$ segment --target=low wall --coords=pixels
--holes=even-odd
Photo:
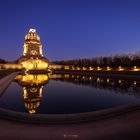
[[[68,74],[77,75],[92,76],[98,76],[111,77],[115,77],[130,78],[135,78],[135,80],[140,78],[140,71],[97,71],[91,70],[93,71],[88,70],[82,71],[84,70],[78,70],[80,71],[74,70],[54,70],[53,73],[56,74]]]
[[[103,120],[103,119],[115,117],[121,115],[132,112],[139,111],[140,111],[140,103],[138,104],[132,104],[116,107],[111,108],[109,109],[105,109],[100,111],[88,112],[84,113],[70,114],[31,114],[19,112],[8,110],[0,108],[0,118],[3,119],[21,122],[26,123],[44,124],[58,124],[75,123],[79,123],[92,121]]]
[[[6,64],[0,64],[0,69],[14,69],[12,70],[19,69],[19,70],[23,69],[23,66],[20,64],[16,64],[8,63]]]

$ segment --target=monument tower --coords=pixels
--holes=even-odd
[[[42,53],[42,45],[40,39],[40,38],[36,32],[36,30],[34,29],[30,29],[28,34],[25,36],[24,47],[23,55],[26,56],[43,56]]]
[[[43,58],[42,49],[42,44],[40,40],[40,38],[35,29],[30,29],[27,35],[25,35],[25,39],[23,47],[23,54],[19,59],[19,64],[22,64],[24,69],[29,70],[46,70],[48,67],[48,59],[44,57]]]

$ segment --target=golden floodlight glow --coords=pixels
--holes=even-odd
[[[135,71],[139,71],[139,67],[138,69],[137,66],[134,66],[133,70]]]
[[[98,65],[97,70],[101,70],[101,69]]]
[[[19,75],[17,78],[19,77],[20,79],[18,80],[22,80],[20,81],[26,83],[31,84],[41,84],[49,80],[49,79],[48,75],[44,74],[33,75],[31,74],[27,74],[21,77]]]
[[[100,82],[100,78],[98,76],[97,81],[98,82]]]
[[[107,82],[111,81],[109,80],[111,79],[107,78]]]
[[[20,84],[23,88],[23,95],[25,108],[27,109],[30,114],[32,114],[36,113],[37,108],[40,106],[40,102],[43,95],[42,92],[43,94],[43,85],[44,85],[48,82],[49,78],[48,75],[44,74],[28,74],[24,75],[20,74],[18,75],[17,75],[15,79],[18,80],[19,86]]]
[[[73,68],[72,66],[72,70],[75,70],[74,66]]]
[[[84,68],[83,66],[83,70],[86,70],[85,66]]]
[[[34,69],[35,71],[35,69],[40,70],[49,68],[48,67],[48,63],[40,59],[29,59],[28,61],[24,61],[21,63],[26,70],[30,70]]]
[[[27,35],[25,36],[24,47],[23,55],[25,56],[29,56],[32,50],[35,49],[34,51],[35,51],[38,53],[34,55],[42,55],[42,45],[40,41],[40,38],[35,29],[30,29]],[[37,47],[34,47],[35,46]]]
[[[23,56],[20,58],[18,63],[22,65],[25,70],[46,70],[48,67],[48,62],[47,58],[43,57],[42,50],[42,44],[40,40],[40,38],[36,31],[36,30],[31,28],[28,33],[28,34],[25,35],[25,39],[23,47],[24,48],[23,52]]]
[[[77,70],[80,70],[79,66],[78,68],[77,66]]]
[[[93,68],[91,67],[89,67],[89,70],[93,70]]]
[[[111,69],[108,65],[107,67],[107,71],[110,71]]]
[[[123,69],[120,65],[119,67],[119,71],[123,71],[124,69],[124,67]]]

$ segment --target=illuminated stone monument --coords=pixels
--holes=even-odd
[[[47,58],[43,57],[42,50],[42,46],[39,35],[37,33],[35,29],[30,29],[27,35],[25,35],[25,39],[23,49],[23,55],[19,58],[19,62],[18,63],[23,65],[23,69],[24,68],[27,70],[46,70],[48,67],[48,62]]]

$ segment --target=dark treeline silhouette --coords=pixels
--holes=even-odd
[[[115,55],[113,56],[107,56],[101,57],[103,56],[91,58],[78,59],[70,60],[54,61],[53,63],[61,65],[69,65],[81,67],[94,67],[98,66],[103,67],[109,66],[112,67],[124,66],[125,67],[136,66],[140,66],[140,52],[136,52],[138,53],[130,54]]]
[[[0,64],[4,64],[9,63],[18,64],[19,59],[13,60],[11,61],[10,59],[10,61],[2,59],[1,57],[0,59]]]
[[[7,61],[3,59],[0,58],[0,64],[4,64],[8,62]]]

